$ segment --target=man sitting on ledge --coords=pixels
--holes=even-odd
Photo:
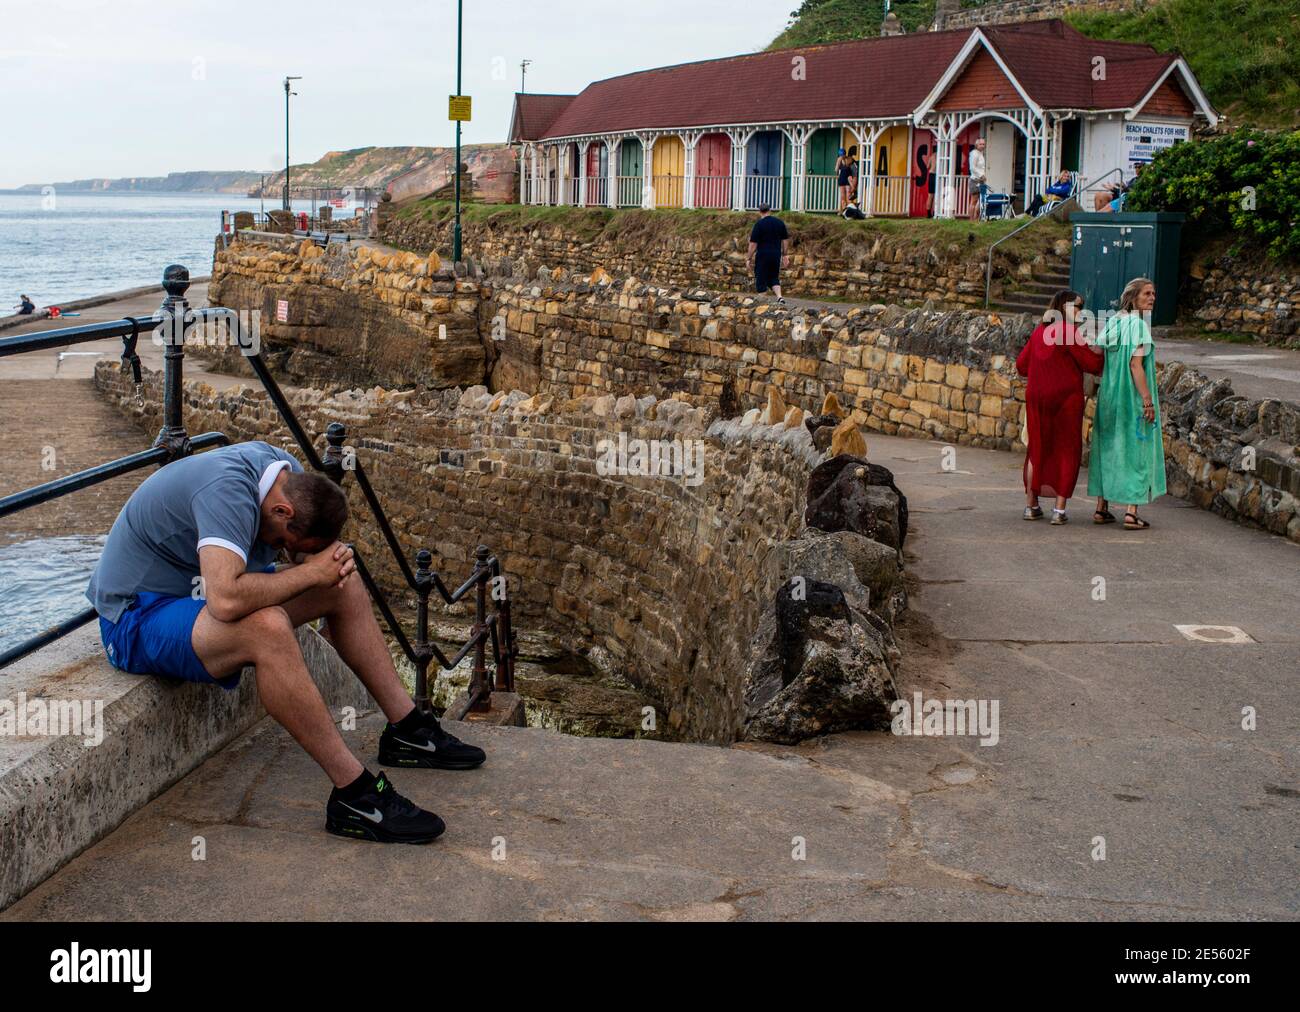
[[[305,473],[294,457],[263,442],[248,442],[187,457],[164,466],[136,489],[114,523],[86,594],[100,616],[101,635],[109,661],[120,670],[214,684],[233,691],[245,665],[254,665],[261,702],[319,764],[335,785],[326,807],[326,829],[335,834],[384,842],[428,843],[444,831],[444,821],[400,796],[385,775],[373,776],[348,750],[308,671],[294,629],[321,616],[327,620],[329,640],[389,718],[379,743],[379,765],[464,770],[483,764],[485,752],[446,733],[435,718],[418,711],[399,680],[349,549],[337,540],[349,512],[342,490],[326,477]],[[298,563],[277,569],[273,560],[281,550]]]

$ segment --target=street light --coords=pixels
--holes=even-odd
[[[533,61],[529,59],[523,59],[521,62],[521,94],[526,93],[526,69]]]
[[[294,80],[301,80],[302,76],[286,76],[283,83],[285,94],[285,154],[286,160],[283,204],[284,210],[291,210],[290,185],[289,125],[289,97],[298,93],[292,91],[290,82]]]
[[[462,256],[461,200],[461,119],[456,120],[456,148],[454,168],[455,178],[455,219],[453,237],[453,263],[460,263]],[[457,0],[457,65],[456,94],[459,98],[462,94],[462,18],[463,0]]]

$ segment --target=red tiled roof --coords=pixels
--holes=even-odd
[[[1139,102],[1160,75],[1177,58],[1170,54],[1160,54],[1148,45],[1088,38],[1062,21],[1056,19],[1017,25],[987,26],[983,30],[990,43],[1009,68],[1015,78],[1041,108],[1111,109],[1129,108]],[[1094,81],[1094,59],[1104,58],[1104,78]]]
[[[819,46],[764,52],[637,72],[593,83],[580,93],[544,135],[549,137],[644,129],[804,120],[853,119],[910,115],[969,37],[969,29],[865,39]],[[795,79],[793,59],[799,55],[805,59],[806,80]]]
[[[907,117],[921,104],[975,30],[965,29],[862,39],[833,44],[771,51],[642,71],[596,82],[568,102],[538,138],[732,124]],[[1089,39],[1057,19],[980,29],[1034,102],[1045,108],[1129,108],[1137,103],[1176,57],[1159,54],[1147,45]],[[1093,81],[1093,57],[1106,58],[1106,79]],[[793,74],[795,56],[804,58],[804,80]]]
[[[516,93],[509,143],[514,143],[523,140],[534,140],[544,136],[549,128],[576,96],[567,95]]]

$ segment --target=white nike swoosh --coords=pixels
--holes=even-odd
[[[413,742],[409,742],[394,736],[394,740],[401,744],[431,752],[436,752],[437,750],[436,745],[425,745]]]
[[[367,819],[375,823],[381,822],[383,818],[382,814],[378,809],[374,809],[372,813],[359,810],[343,802],[339,803]]]

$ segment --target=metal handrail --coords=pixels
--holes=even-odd
[[[473,649],[475,660],[465,704],[454,716],[457,720],[470,710],[490,710],[492,691],[513,691],[517,648],[510,620],[510,603],[498,560],[485,545],[476,549],[474,571],[456,591],[449,591],[439,575],[430,569],[431,553],[421,548],[412,571],[361,461],[345,456],[346,427],[336,421],[327,427],[325,456],[319,454],[236,312],[224,307],[191,310],[184,297],[189,285],[189,271],[179,264],[165,269],[162,284],[167,295],[158,314],[144,319],[131,318],[0,339],[0,357],[115,337],[124,338],[123,367],[133,366],[138,395],[142,384],[134,345],[142,330],[162,330],[165,347],[163,425],[152,448],[0,499],[0,517],[153,464],[165,464],[205,448],[230,443],[225,433],[211,432],[190,439],[185,433],[182,415],[184,341],[189,330],[198,323],[224,323],[311,467],[340,484],[351,471],[407,585],[418,595],[416,642],[412,644],[361,556],[353,549],[357,571],[400,648],[416,669],[415,703],[423,710],[431,709],[426,672],[434,659],[447,671],[457,666]],[[448,605],[458,603],[472,590],[477,590],[475,620],[469,640],[451,660],[428,637],[428,599],[435,589]],[[0,669],[95,619],[96,612],[91,608],[0,655]],[[487,677],[486,646],[490,640],[495,668],[495,685]],[[490,616],[486,610],[489,584],[496,607]]]
[[[993,252],[996,247],[1005,242],[1048,215],[1044,214],[1037,217],[1032,217],[1026,222],[991,244],[988,250],[986,264],[986,285],[984,303],[984,308],[988,310],[990,302],[991,278],[991,268]],[[1121,167],[1117,167],[1110,170],[1086,184],[1080,182],[1071,196],[1077,200],[1078,196],[1115,173],[1122,173]]]

